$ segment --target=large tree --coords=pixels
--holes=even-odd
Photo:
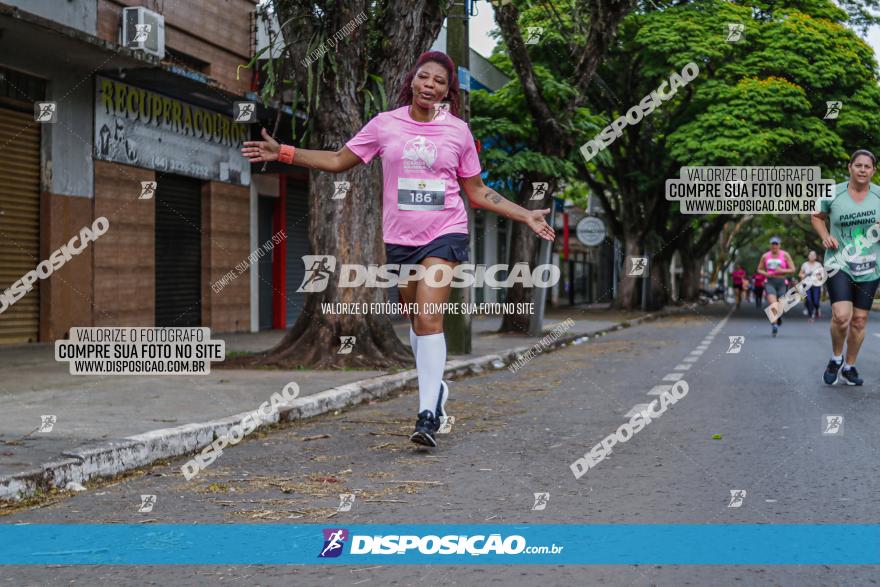
[[[630,126],[585,166],[585,178],[602,201],[613,233],[624,242],[626,255],[638,255],[647,249],[654,255],[651,305],[661,305],[667,288],[665,268],[676,249],[685,263],[685,296],[694,295],[702,261],[715,244],[726,222],[738,220],[733,216],[683,216],[664,196],[664,180],[678,177],[681,165],[819,165],[825,177],[838,173],[848,151],[877,144],[873,129],[880,123],[880,99],[872,50],[846,25],[860,25],[866,18],[855,2],[847,3],[850,15],[829,0],[744,0],[736,2],[709,0],[700,3],[654,2],[627,17],[619,32],[620,41],[611,48],[596,75],[606,83],[590,88],[589,112],[582,119],[585,140],[638,103],[662,82],[691,62],[699,65],[700,75],[638,123]],[[823,120],[828,100],[842,100],[845,104],[838,120]],[[636,295],[634,279],[622,283],[623,306],[633,306]],[[741,40],[728,42],[728,22],[744,25]],[[589,114],[600,114],[602,122],[595,126]],[[859,16],[851,24],[850,13]]]
[[[294,107],[308,114],[305,148],[337,150],[361,129],[368,118],[387,106],[394,107],[404,74],[436,38],[453,0],[353,0],[347,1],[273,0],[273,7],[281,25],[285,52],[281,61],[268,60],[272,70],[265,95],[279,95],[284,88],[292,89]],[[410,363],[413,355],[397,338],[388,316],[371,314],[341,316],[322,312],[321,303],[346,302],[369,303],[387,301],[388,290],[375,288],[337,288],[338,275],[332,275],[325,291],[307,294],[300,317],[278,346],[251,362],[288,368],[300,366],[385,368]],[[339,264],[375,264],[384,262],[385,255],[381,233],[381,167],[378,160],[339,174],[309,171],[309,239],[313,254],[334,256]],[[332,199],[335,181],[348,181],[352,187],[344,199]],[[356,341],[351,354],[338,354],[341,337],[355,336]]]
[[[554,2],[537,2],[512,0],[508,2],[496,2],[495,14],[511,69],[519,83],[525,115],[536,132],[530,141],[533,154],[565,160],[579,144],[579,134],[573,127],[573,121],[586,103],[588,90],[603,56],[613,42],[620,23],[634,4],[634,0],[572,0],[561,13]],[[547,200],[531,200],[531,181],[545,181],[550,184],[549,195],[556,187],[559,179],[549,165],[538,164],[523,172],[517,195],[518,204],[530,209],[547,207]],[[533,263],[536,239],[526,225],[514,224],[512,230],[509,263]],[[511,314],[504,316],[501,331],[525,332],[528,328],[528,316]],[[531,291],[517,284],[507,292],[507,301],[522,302],[531,300]],[[527,45],[523,35],[524,22],[529,26],[541,26],[544,30],[539,42]],[[547,67],[547,63],[568,66],[561,79],[553,79],[554,67]],[[560,91],[564,85],[569,87],[567,91]]]

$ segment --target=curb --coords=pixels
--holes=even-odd
[[[63,489],[70,483],[84,484],[91,479],[111,476],[148,465],[158,460],[195,453],[240,424],[252,410],[220,419],[155,430],[114,441],[82,446],[62,453],[63,459],[50,462],[28,471],[0,477],[0,500],[16,501],[52,489]],[[278,412],[259,425],[258,429],[282,421],[288,422],[308,418],[361,403],[366,400],[382,398],[418,384],[417,371],[411,370],[365,379],[322,391],[293,401],[279,408]],[[534,355],[559,349],[573,343],[579,344],[593,338],[656,319],[685,312],[686,308],[670,308],[592,332],[565,336],[546,343],[547,336],[532,345],[508,349],[499,353],[464,359],[447,360],[443,378],[453,379],[468,375],[478,375],[490,370],[497,370],[509,365],[531,350]]]

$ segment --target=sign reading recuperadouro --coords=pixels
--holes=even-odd
[[[207,180],[216,180],[242,185],[250,185],[250,165],[240,152],[241,143],[249,137],[247,125],[232,120],[232,102],[227,113],[214,112],[146,89],[135,87],[113,79],[96,76],[95,137],[94,158]]]

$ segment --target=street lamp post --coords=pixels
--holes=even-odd
[[[468,0],[454,3],[447,19],[447,53],[460,70],[469,70],[469,23]],[[470,353],[472,349],[471,338],[471,321],[469,313],[463,312],[449,314],[444,319],[448,353],[458,355]],[[466,288],[458,288],[452,287],[450,297],[450,302],[458,304],[465,302],[470,302],[473,298],[472,287]],[[461,97],[461,110],[460,115],[465,122],[469,122],[469,95],[468,88],[462,88]],[[469,225],[472,229],[475,225],[472,209],[468,208]],[[472,233],[472,239],[476,240],[476,235]]]

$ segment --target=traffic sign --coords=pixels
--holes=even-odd
[[[596,246],[602,243],[605,239],[607,235],[606,227],[604,223],[599,217],[587,216],[578,222],[576,229],[576,235],[579,241],[586,246]]]

